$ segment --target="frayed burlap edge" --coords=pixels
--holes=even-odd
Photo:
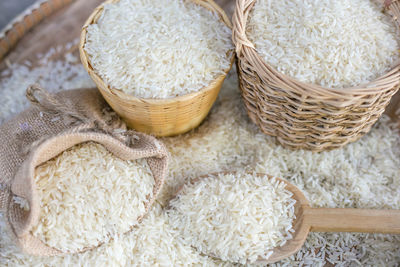
[[[32,229],[38,222],[40,211],[40,197],[34,182],[34,173],[36,167],[61,153],[71,147],[78,144],[92,141],[101,144],[114,155],[125,160],[133,160],[145,158],[152,172],[155,182],[153,193],[145,204],[145,213],[138,217],[139,223],[148,211],[154,202],[162,187],[167,171],[168,152],[163,144],[152,136],[132,131],[125,131],[119,122],[112,125],[118,125],[118,129],[110,127],[104,121],[92,120],[88,118],[73,118],[81,115],[77,114],[68,114],[68,119],[72,121],[75,126],[58,134],[44,137],[31,144],[26,150],[27,155],[22,164],[18,169],[10,186],[0,189],[0,210],[4,210],[7,223],[19,247],[26,253],[41,256],[51,256],[83,252],[102,245],[101,243],[94,247],[88,247],[78,251],[64,251],[60,248],[52,248],[31,234]],[[12,201],[15,196],[26,199],[30,207],[29,211],[24,211]],[[46,99],[40,102],[46,103],[52,96],[41,90],[40,95]],[[59,116],[67,110],[61,111],[53,106],[49,109]],[[30,100],[35,104],[35,98]],[[41,106],[44,111],[46,107]]]

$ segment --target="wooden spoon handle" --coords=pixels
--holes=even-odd
[[[329,208],[308,208],[304,210],[304,222],[312,232],[354,232],[377,233],[381,233],[400,234],[400,210],[385,210],[363,209],[351,209]]]

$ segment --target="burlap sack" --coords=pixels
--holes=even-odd
[[[60,250],[48,246],[31,234],[32,227],[38,223],[40,208],[40,197],[35,187],[34,178],[35,167],[77,144],[89,141],[93,141],[101,144],[118,157],[127,160],[146,158],[155,180],[153,195],[146,204],[146,212],[160,191],[167,171],[167,151],[163,144],[151,136],[131,131],[126,131],[125,125],[110,109],[96,89],[81,89],[62,92],[56,95],[51,95],[36,86],[27,89],[27,97],[34,105],[0,127],[0,210],[3,211],[8,224],[17,243],[25,252],[30,254],[46,256],[63,254]],[[25,211],[12,200],[16,196],[21,197],[27,200],[30,207],[29,211]]]

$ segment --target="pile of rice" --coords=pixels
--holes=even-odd
[[[37,257],[24,254],[16,247],[10,236],[4,219],[0,212],[0,266],[150,266],[154,265],[173,266],[193,265],[198,266],[232,266],[232,264],[218,261],[207,256],[202,255],[195,249],[183,243],[179,234],[170,226],[163,209],[179,187],[190,179],[214,172],[240,170],[253,170],[289,180],[303,191],[314,207],[342,207],[400,209],[400,133],[397,125],[391,122],[387,116],[383,116],[368,134],[356,142],[352,143],[341,149],[319,153],[301,150],[297,151],[286,149],[277,144],[274,138],[265,135],[249,120],[240,99],[236,73],[233,70],[223,86],[219,99],[205,122],[197,129],[181,136],[162,139],[170,151],[169,174],[160,196],[155,206],[139,225],[132,232],[94,250],[78,254],[59,257]],[[343,233],[310,233],[303,248],[293,256],[271,266],[325,266],[329,265],[348,266],[397,266],[400,261],[400,235]],[[47,82],[47,87],[66,89],[72,84],[84,84],[90,81],[86,71],[78,65],[68,62],[57,64],[51,60],[39,68],[25,69],[22,65],[13,64],[8,78],[0,79],[0,92],[4,95],[14,96],[14,100],[26,104],[23,92],[26,88],[20,88],[19,84],[23,84],[25,79],[33,80],[40,79]],[[0,120],[12,112],[4,109],[0,116]],[[0,109],[9,100],[0,97]],[[66,66],[78,75],[71,75],[71,71],[62,71]],[[59,73],[59,77],[50,77],[55,72]],[[71,56],[78,61],[78,57],[76,53]],[[76,223],[82,223],[81,218],[77,218]],[[40,69],[42,76],[37,75]],[[24,108],[16,106],[16,110]],[[10,79],[16,80],[10,84]],[[68,82],[60,83],[63,79]]]
[[[286,184],[274,178],[270,179],[266,176],[259,176],[255,174],[238,172],[238,173],[211,175],[193,183],[185,184],[175,199],[170,201],[169,222],[172,227],[179,230],[184,241],[188,244],[196,248],[201,252],[208,255],[213,255],[225,261],[238,262],[243,264],[268,259],[272,254],[275,247],[283,246],[288,240],[292,239],[293,227],[293,221],[296,217],[294,211],[296,200],[292,198],[293,194],[285,188]]]
[[[231,30],[220,19],[217,13],[209,10],[195,3],[191,0],[122,0],[117,3],[106,4],[101,17],[96,23],[87,27],[86,43],[84,49],[88,54],[90,62],[98,75],[111,87],[140,98],[170,98],[187,94],[198,91],[209,84],[230,67],[230,58],[227,51],[234,48],[231,41]]]
[[[395,61],[399,60],[399,52],[398,33],[392,18],[383,13],[383,5],[374,0],[287,0],[283,1],[267,0],[257,0],[250,13],[245,33],[255,46],[257,51],[265,60],[269,64],[281,72],[300,81],[321,85],[326,87],[341,88],[354,86],[371,81],[388,71]]]
[[[71,255],[52,257],[40,257],[23,254],[15,244],[8,232],[8,230],[0,212],[0,266],[14,267],[17,266],[50,266],[59,267],[82,266],[105,266],[109,267],[134,266],[140,267],[145,266],[217,266],[222,267],[231,265],[199,254],[195,249],[185,245],[178,239],[179,233],[171,228],[167,223],[168,219],[166,215],[159,204],[155,203],[153,209],[145,218],[140,225],[127,235],[118,236],[108,243],[93,250]]]
[[[133,226],[138,224],[138,217],[144,215],[146,211],[145,203],[152,194],[155,181],[146,160],[140,159],[133,161],[125,161],[115,156],[103,146],[97,143],[90,142],[75,146],[41,165],[35,170],[35,180],[37,189],[41,197],[41,206],[39,223],[33,228],[32,233],[48,245],[64,252],[81,250],[88,247],[94,247],[114,236],[129,231]]]

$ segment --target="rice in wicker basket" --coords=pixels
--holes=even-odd
[[[121,41],[118,37],[110,38],[120,40],[114,45],[120,49],[118,42],[134,44],[143,52],[135,59],[121,58],[125,54],[117,51],[115,56],[122,65],[108,67],[108,63],[114,63],[114,58],[104,59],[99,63],[97,51],[103,52],[92,45],[98,40],[92,36],[93,25],[103,19],[112,5],[123,4],[122,8],[131,9],[133,4],[128,1],[109,0],[97,8],[87,20],[82,30],[80,48],[81,60],[84,66],[106,100],[112,107],[126,122],[129,126],[141,131],[159,136],[166,136],[180,134],[198,126],[208,113],[218,94],[227,73],[230,69],[234,59],[233,47],[230,42],[230,33],[231,23],[222,9],[211,0],[167,1],[161,3],[149,1],[135,2],[135,10],[142,15],[134,19],[135,25],[140,21],[137,27],[143,27],[143,38],[136,34],[133,40],[128,38]],[[202,19],[203,23],[199,27],[192,29],[188,24],[196,22],[196,17],[187,18],[187,14],[182,14],[185,24],[179,21],[179,29],[173,29],[175,24],[170,21],[172,14],[168,16],[166,8],[158,8],[160,4],[176,7],[180,12],[168,10],[179,18],[181,13],[187,12]],[[165,40],[164,29],[171,39],[183,39],[182,36],[177,36],[174,30],[182,35],[181,31],[185,30],[195,39],[182,42],[174,41],[175,46],[171,44],[172,40]],[[220,69],[216,70],[210,65],[210,61],[220,61]],[[197,56],[194,52],[206,48],[210,51],[201,56]],[[216,45],[203,44],[203,40],[209,42],[210,38],[219,44],[216,50]],[[221,23],[214,28],[207,24],[214,20]],[[209,58],[208,54],[214,54],[218,53],[215,59]],[[175,50],[177,54],[170,58],[164,54],[173,54]],[[120,20],[115,23],[120,23],[126,27],[125,21]],[[184,58],[187,65],[182,64],[180,56]],[[152,8],[157,9],[153,12],[146,10]],[[172,33],[163,28],[172,28]],[[185,49],[191,52],[188,57]],[[208,77],[210,73],[214,74],[212,78]],[[204,9],[212,12],[203,13]],[[221,47],[226,47],[222,54]],[[210,31],[214,37],[209,38]],[[141,50],[151,49],[145,53]],[[124,15],[130,16],[127,10]],[[193,48],[188,42],[194,43]],[[155,48],[152,43],[159,45]],[[193,85],[193,80],[198,83]],[[203,22],[206,17],[207,23]]]
[[[391,98],[398,91],[400,80],[400,67],[398,63],[387,72],[374,80],[365,84],[349,88],[328,88],[313,84],[302,82],[280,72],[270,65],[257,51],[254,45],[248,38],[246,31],[249,16],[257,0],[238,0],[233,18],[233,40],[236,46],[241,90],[248,114],[252,121],[258,125],[265,134],[276,136],[279,143],[285,146],[297,149],[306,149],[316,151],[320,151],[338,148],[357,140],[370,130],[372,126],[383,113]],[[385,6],[395,20],[400,14],[400,3],[396,1],[384,1]]]

